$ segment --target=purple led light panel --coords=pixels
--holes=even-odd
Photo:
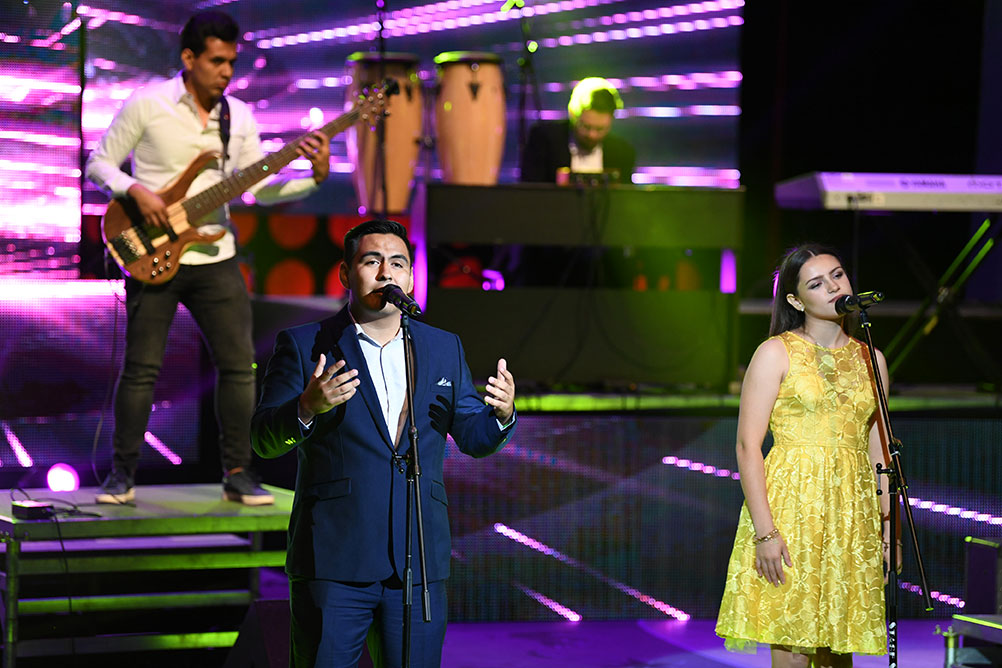
[[[6,345],[0,348],[0,463],[5,466],[49,466],[60,461],[89,472],[90,448],[100,420],[105,419],[98,451],[102,469],[109,458],[112,417],[104,399],[120,368],[123,346],[113,344],[124,336],[124,291],[121,281],[49,280],[35,275],[21,278],[0,278],[0,331],[4,332]],[[212,380],[200,377],[201,344],[193,320],[183,306],[174,318],[163,368],[155,392],[148,439],[154,449],[144,459],[144,466],[198,462],[198,429],[203,387],[211,392]],[[62,397],[54,405],[52,396]]]

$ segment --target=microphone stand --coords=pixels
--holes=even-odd
[[[411,616],[413,602],[413,582],[412,559],[413,546],[412,521],[416,517],[418,551],[421,576],[421,590],[423,609],[423,621],[427,623],[431,622],[430,598],[427,576],[423,515],[421,504],[420,481],[421,476],[418,447],[418,433],[414,401],[414,373],[413,364],[414,346],[409,323],[409,315],[401,312],[401,326],[403,331],[407,395],[407,408],[410,427],[408,431],[410,446],[407,476],[406,525],[405,536],[405,563],[403,583],[403,623],[402,668],[410,668]]]
[[[886,606],[888,633],[888,658],[890,668],[897,668],[897,633],[898,629],[897,608],[898,585],[897,574],[897,538],[898,506],[903,505],[920,580],[926,611],[933,610],[924,566],[918,542],[907,490],[907,484],[900,455],[902,443],[893,436],[887,403],[871,333],[871,324],[867,316],[866,306],[860,305],[859,315],[865,336],[876,386],[877,399],[883,421],[887,429],[890,460],[890,467],[884,467],[878,463],[875,468],[878,475],[887,475],[890,498],[889,515],[890,527],[888,540],[889,544],[890,564],[888,571],[888,589]],[[877,495],[882,493],[878,486]]]
[[[500,10],[503,14],[512,9],[520,9],[520,28],[522,35],[523,50],[522,54],[518,59],[520,87],[518,109],[519,122],[518,143],[518,164],[521,165],[527,139],[527,99],[530,91],[537,116],[541,108],[538,87],[538,83],[533,63],[534,41],[531,37],[531,27],[530,22],[524,11],[525,4],[524,0],[508,0]]]
[[[379,177],[380,191],[382,198],[381,219],[388,219],[388,203],[386,157],[386,114],[376,126],[377,138],[376,171]],[[381,85],[386,82],[386,50],[384,34],[384,22],[386,7],[386,0],[376,0],[378,31],[379,74],[378,79]]]

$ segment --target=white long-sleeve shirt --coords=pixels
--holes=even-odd
[[[402,327],[388,343],[383,346],[366,334],[361,325],[356,322],[355,326],[359,344],[378,398],[383,417],[390,435],[396,445],[399,437],[398,430],[403,425],[401,420],[406,392],[406,374],[403,333]]]
[[[138,183],[154,192],[160,191],[180,175],[197,156],[206,151],[222,151],[222,143],[219,130],[220,103],[213,107],[204,128],[192,95],[185,87],[182,74],[171,79],[148,85],[136,91],[125,103],[89,158],[86,167],[86,176],[100,188],[115,197],[124,196],[133,184]],[[230,110],[231,126],[224,176],[217,164],[211,164],[193,180],[187,196],[193,196],[217,183],[237,169],[243,169],[263,158],[258,128],[249,105],[227,95]],[[192,246],[180,257],[181,264],[206,264],[225,260],[236,255],[235,240],[229,221],[229,207],[224,205],[201,220],[215,220],[203,229],[208,233],[225,226],[226,234],[216,243]],[[280,174],[268,178],[249,189],[263,205],[302,198],[319,188],[312,177],[293,178]],[[132,156],[132,177],[119,168],[131,152]]]

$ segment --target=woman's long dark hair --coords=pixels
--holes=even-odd
[[[775,293],[769,335],[772,336],[804,326],[805,314],[792,306],[785,297],[789,294],[797,295],[797,288],[801,267],[814,256],[830,255],[836,258],[845,267],[838,253],[832,248],[817,243],[807,243],[792,248],[784,255],[776,272]],[[847,319],[843,319],[843,330],[849,332]]]

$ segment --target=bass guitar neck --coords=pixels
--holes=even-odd
[[[195,243],[205,244],[217,241],[224,236],[225,230],[207,234],[199,230],[209,214],[245,192],[252,186],[283,168],[296,158],[303,135],[287,143],[278,151],[241,170],[236,171],[216,184],[190,197],[186,194],[196,176],[218,159],[219,153],[210,151],[200,154],[172,183],[156,194],[166,203],[168,224],[163,228],[148,224],[143,218],[134,200],[128,197],[112,199],[102,220],[102,235],[109,253],[126,275],[148,284],[161,284],[173,279],[179,268],[181,255]],[[361,93],[353,108],[317,130],[332,138],[357,121],[374,126],[385,114],[388,97],[399,91],[395,80],[388,80],[378,87]]]

